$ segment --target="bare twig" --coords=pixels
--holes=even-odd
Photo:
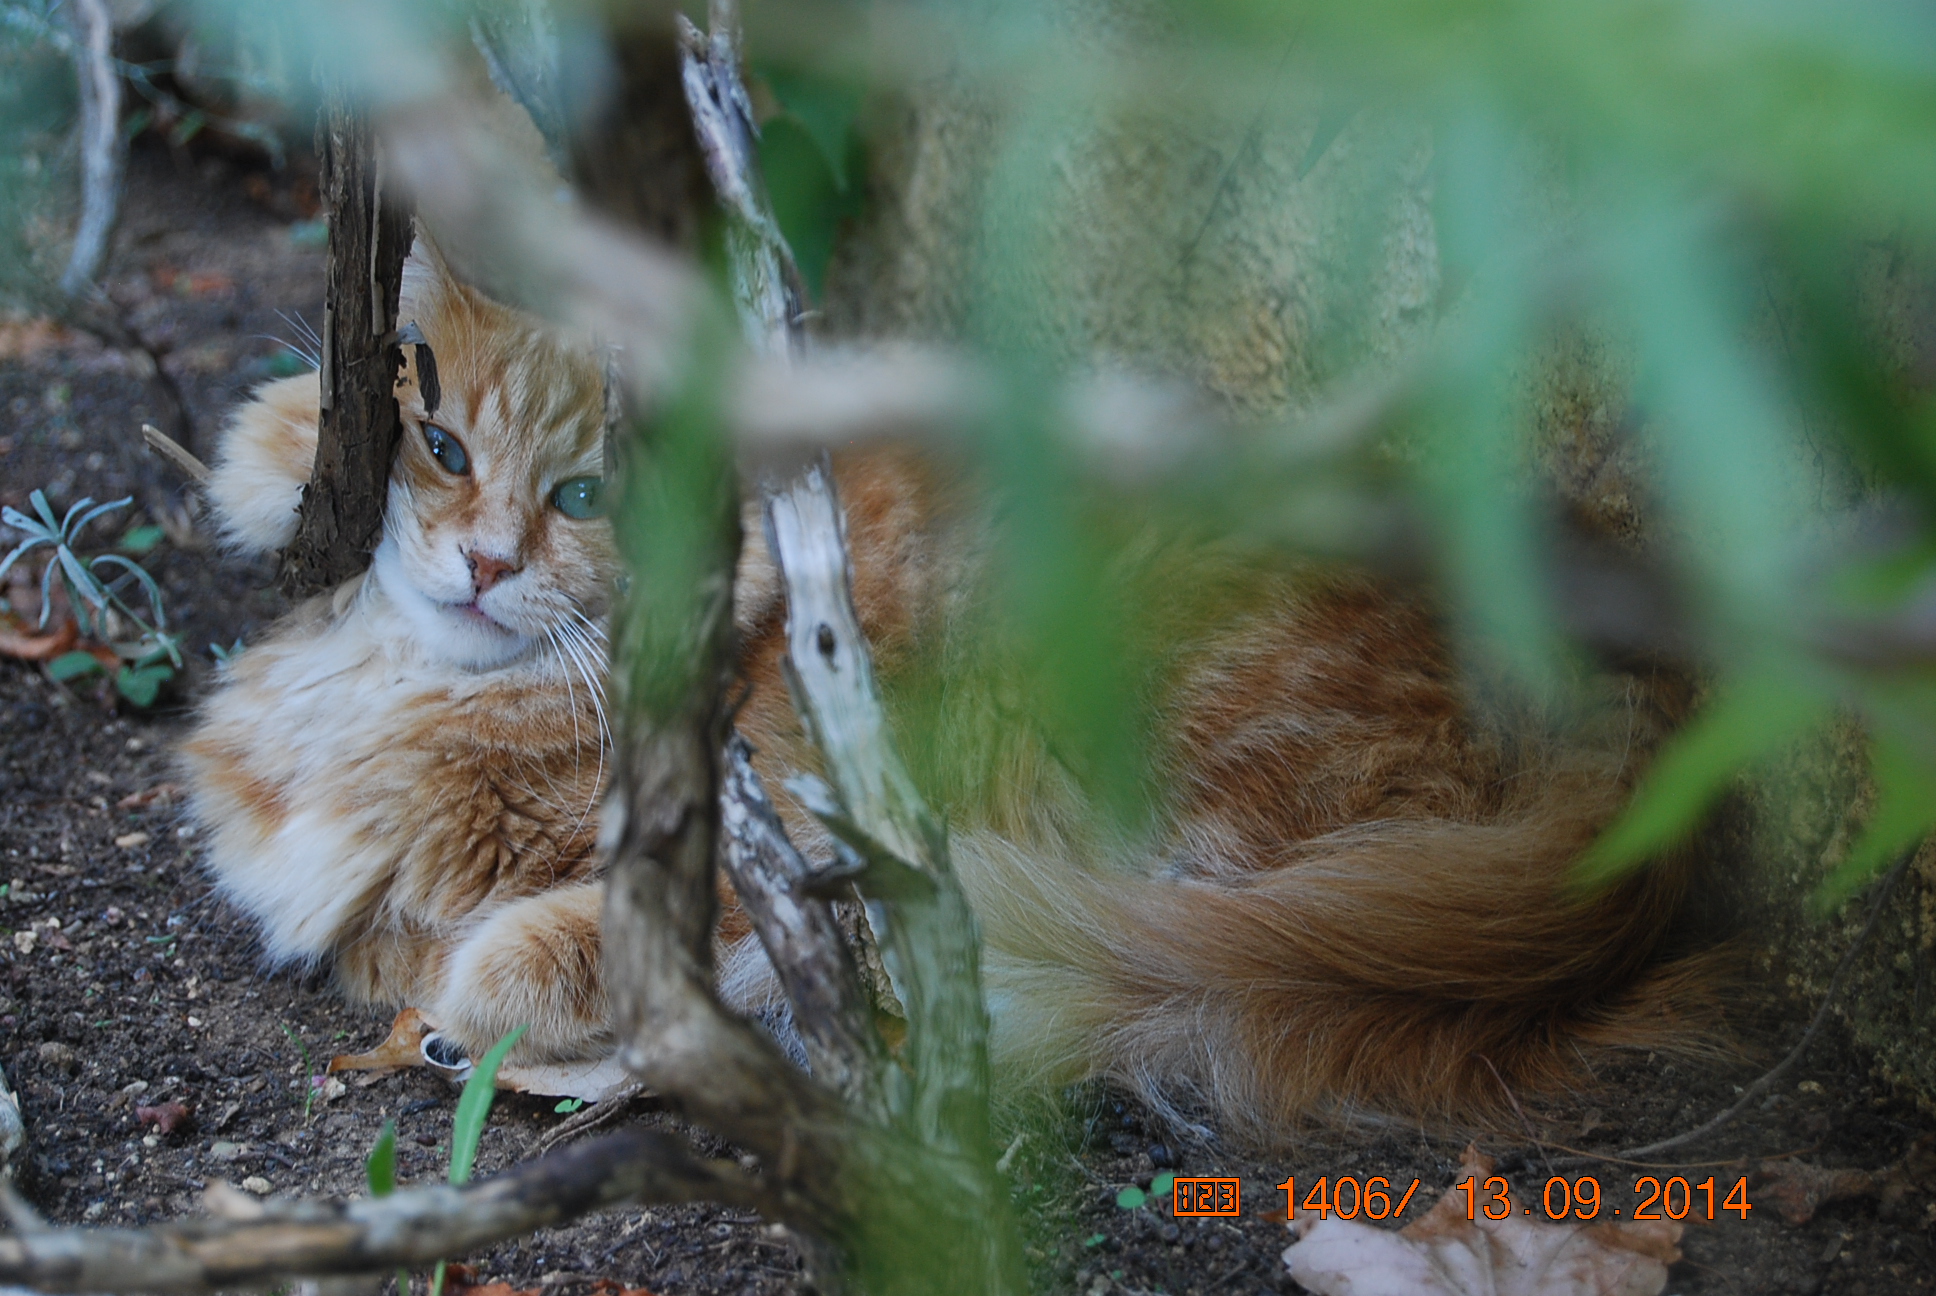
[[[553,165],[564,175],[571,147],[566,137],[566,116],[559,83],[560,53],[556,24],[547,0],[519,0],[515,4],[481,7],[470,17],[470,34],[494,85],[524,107],[542,137]]]
[[[788,996],[810,1068],[816,1077],[843,1095],[852,1108],[877,1120],[886,1120],[899,1103],[881,1088],[902,1077],[888,1056],[872,1020],[872,1005],[830,904],[806,894],[813,872],[787,837],[751,763],[751,751],[744,739],[735,734],[727,744],[722,799],[723,857],[734,886],[751,919]]]
[[[350,1274],[421,1264],[579,1217],[593,1210],[632,1201],[680,1202],[707,1200],[766,1210],[775,1209],[760,1183],[731,1162],[699,1160],[680,1142],[654,1130],[627,1129],[462,1188],[440,1186],[403,1190],[385,1198],[338,1202],[256,1202],[233,1192],[210,1203],[224,1209],[218,1218],[182,1221],[147,1229],[45,1229],[0,1235],[0,1281],[54,1291],[117,1292],[203,1292],[256,1284],[291,1274]]]
[[[144,441],[150,449],[161,455],[186,475],[196,485],[205,485],[211,474],[209,468],[198,458],[174,440],[150,424],[142,423],[141,430]]]
[[[82,162],[82,209],[69,262],[60,282],[60,290],[69,296],[79,295],[91,287],[102,263],[116,216],[125,143],[119,127],[121,85],[112,55],[113,23],[107,0],[72,0],[73,15],[80,38],[73,48],[81,108],[80,139]]]
[[[787,589],[787,678],[803,721],[822,754],[839,798],[839,815],[821,814],[828,827],[866,857],[886,850],[934,884],[924,898],[903,898],[889,909],[874,901],[876,928],[909,1015],[907,1060],[913,1083],[912,1108],[901,1117],[927,1146],[960,1159],[972,1177],[962,1186],[968,1218],[977,1220],[984,1247],[974,1258],[985,1283],[1019,1285],[1019,1241],[989,1141],[987,1019],[980,988],[978,927],[949,865],[945,838],[892,746],[868,651],[854,611],[842,518],[829,468],[815,462],[785,489],[767,497],[765,518],[769,545]],[[869,893],[866,873],[857,880],[863,896]]]
[[[802,280],[765,197],[756,158],[758,131],[739,69],[737,5],[734,0],[709,0],[709,32],[702,34],[681,14],[677,18],[681,50],[682,80],[700,149],[720,203],[728,213],[729,265],[733,292],[747,342],[757,352],[780,355],[797,354],[804,345]]]
[[[573,1114],[543,1135],[536,1145],[536,1154],[543,1155],[563,1144],[615,1122],[633,1100],[648,1092],[644,1085],[634,1082],[622,1087],[608,1096]]]
[[[1616,1155],[1620,1158],[1638,1158],[1653,1155],[1698,1141],[1729,1124],[1794,1068],[1818,1035],[1828,1018],[1848,973],[1877,926],[1884,907],[1917,853],[1913,848],[1904,854],[1879,887],[1864,925],[1839,962],[1818,1009],[1799,1042],[1777,1065],[1750,1085],[1733,1105],[1699,1127],[1676,1136],[1639,1147],[1623,1149]]]

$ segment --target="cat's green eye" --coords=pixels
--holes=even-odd
[[[454,475],[467,475],[470,467],[467,454],[461,443],[453,436],[437,425],[426,423],[424,427],[424,436],[430,453],[444,469]]]
[[[554,488],[550,497],[551,503],[567,516],[576,519],[588,519],[603,515],[603,481],[597,477],[579,477],[564,481]]]

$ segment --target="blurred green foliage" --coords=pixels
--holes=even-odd
[[[36,301],[59,276],[77,193],[74,162],[69,141],[77,111],[78,96],[71,64],[55,40],[64,34],[54,24],[57,6],[49,0],[16,0],[0,6],[0,308]]]
[[[1558,597],[1564,440],[1588,425],[1628,476],[1640,533],[1614,537],[1672,577],[1675,622],[1629,612],[1631,640],[1664,642],[1712,681],[1711,702],[1658,760],[1626,815],[1584,861],[1584,879],[1612,878],[1685,833],[1735,776],[1840,708],[1876,733],[1877,809],[1823,897],[1832,902],[1936,824],[1936,310],[1936,10],[1894,0],[1007,0],[766,0],[746,11],[748,51],[773,106],[760,151],[778,215],[815,294],[837,294],[838,240],[884,238],[869,168],[935,166],[893,132],[952,111],[937,134],[978,177],[957,187],[960,221],[924,246],[960,262],[948,326],[988,357],[1000,389],[971,457],[1001,497],[1003,591],[990,607],[1010,670],[956,654],[908,686],[917,763],[945,784],[950,749],[974,749],[943,715],[950,696],[1030,718],[1057,756],[1111,806],[1133,808],[1146,787],[1159,684],[1185,633],[1151,630],[1149,608],[1238,613],[1250,584],[1165,560],[1146,532],[1216,545],[1234,570],[1315,554],[1424,570],[1442,592],[1468,662],[1563,710],[1576,704],[1596,648],[1578,635],[1580,589]],[[202,29],[230,28],[313,59],[382,105],[437,91],[475,16],[507,7],[448,0],[248,5],[205,0],[186,6]],[[1242,432],[1202,441],[1140,478],[1076,442],[1052,392],[1095,354],[1212,387]],[[0,25],[0,238],[60,210],[58,149],[72,103],[62,61],[18,25]],[[712,505],[678,511],[679,481],[715,492],[721,460],[700,448],[713,417],[690,382],[667,416],[663,473],[643,489],[668,507],[622,532],[641,559],[678,555],[678,516],[705,532]],[[562,79],[596,80],[604,24],[666,9],[640,0],[557,3]],[[1545,392],[1560,339],[1590,338],[1599,412],[1566,423]],[[1208,343],[1264,319],[1280,332],[1246,377]],[[1414,268],[1408,297],[1385,284],[1404,256]],[[635,682],[656,697],[678,682],[645,672]]]
[[[778,223],[791,249],[811,297],[818,299],[824,291],[826,270],[843,223],[861,214],[866,160],[856,121],[865,99],[865,87],[811,69],[803,71],[780,64],[755,67],[752,71],[771,91],[780,108],[761,125],[759,161]]]

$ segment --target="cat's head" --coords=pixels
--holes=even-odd
[[[434,250],[420,238],[406,263],[398,316],[400,329],[414,323],[425,338],[397,391],[404,426],[372,574],[429,651],[458,664],[487,669],[537,651],[572,652],[607,608],[620,566],[610,526],[604,517],[604,380],[596,355],[589,347],[573,345],[535,319],[491,301],[453,278]]]

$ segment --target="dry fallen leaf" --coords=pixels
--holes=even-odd
[[[423,1065],[420,1040],[435,1028],[417,1008],[405,1008],[395,1016],[389,1037],[374,1050],[359,1054],[334,1056],[328,1065],[327,1072],[385,1070]]]
[[[563,1064],[504,1065],[498,1073],[498,1087],[527,1094],[581,1099],[589,1104],[601,1102],[631,1084],[632,1077],[614,1056],[594,1061]]]
[[[0,655],[35,662],[49,661],[66,653],[74,647],[79,637],[77,624],[72,617],[65,618],[52,632],[40,633],[28,629],[23,619],[9,613],[0,615]]]
[[[30,360],[42,352],[60,346],[73,336],[56,321],[44,317],[0,319],[0,360]]]
[[[1771,1202],[1787,1224],[1797,1227],[1809,1223],[1821,1207],[1835,1201],[1870,1195],[1878,1190],[1878,1176],[1856,1169],[1828,1169],[1797,1161],[1763,1162],[1757,1176],[1756,1203]]]
[[[192,1115],[188,1107],[179,1101],[169,1101],[153,1106],[136,1106],[135,1113],[138,1125],[154,1125],[158,1133],[165,1136],[192,1124]]]
[[[158,802],[165,804],[179,796],[182,790],[179,784],[171,782],[161,782],[145,790],[129,794],[117,801],[116,808],[123,810],[144,809]]]
[[[632,1079],[615,1057],[575,1063],[505,1064],[497,1074],[497,1088],[536,1095],[581,1099],[587,1102],[598,1102],[628,1085]],[[422,1053],[422,1038],[438,1028],[436,1020],[417,1008],[405,1008],[395,1017],[389,1037],[379,1047],[366,1053],[335,1056],[328,1065],[328,1074],[344,1071],[383,1071],[426,1065]]]
[[[1293,1279],[1319,1296],[1658,1296],[1667,1283],[1667,1266],[1679,1259],[1679,1223],[1619,1221],[1556,1223],[1515,1214],[1499,1221],[1466,1218],[1467,1195],[1451,1189],[1420,1220],[1397,1232],[1350,1220],[1293,1221],[1301,1236],[1283,1255]],[[1469,1146],[1461,1170],[1482,1180],[1491,1173],[1493,1162]]]

